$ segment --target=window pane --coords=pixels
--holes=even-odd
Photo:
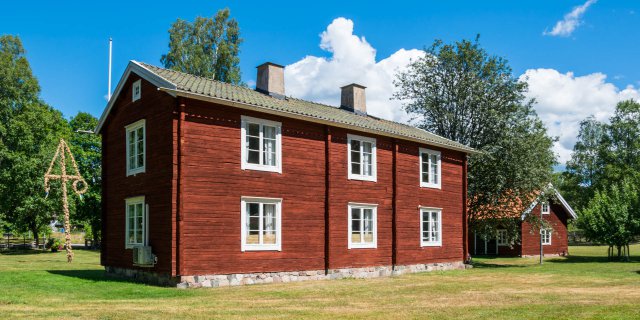
[[[128,236],[127,234],[129,243],[134,243],[135,241],[135,206],[133,205],[129,205],[128,208]]]
[[[252,151],[248,151],[247,160],[248,163],[259,164],[260,162],[260,155],[259,151],[255,151],[251,150]]]
[[[372,152],[372,143],[368,142],[364,142],[362,143],[363,147],[363,152],[366,153],[371,154]]]
[[[247,203],[246,208],[248,217],[247,235],[246,244],[260,244],[260,203]]]
[[[259,230],[247,230],[247,236],[246,243],[249,244],[259,244]]]
[[[264,129],[263,134],[264,138],[267,139],[271,139],[275,140],[276,138],[276,129],[275,127],[267,126],[263,126]]]
[[[357,208],[352,208],[351,211],[352,220],[351,223],[351,229],[352,231],[351,235],[351,239],[352,243],[361,243],[362,241],[360,229],[361,229],[361,209]]]
[[[431,169],[432,179],[431,183],[438,184],[438,178],[439,180],[438,173],[438,159],[437,155],[431,155]]]
[[[361,171],[360,169],[361,167],[359,163],[352,163],[351,166],[351,170],[352,174],[357,174],[359,175]]]
[[[372,176],[372,168],[371,164],[372,162],[371,158],[371,154],[364,153],[363,156],[363,175],[370,176]]]
[[[263,150],[264,154],[263,163],[266,165],[274,166],[276,165],[275,152],[276,146],[276,142],[275,140],[265,139],[264,142]]]
[[[259,124],[249,123],[247,125],[247,136],[250,136],[259,137],[260,133],[260,126]]]
[[[137,167],[139,168],[144,166],[144,154],[140,153],[139,155],[138,153],[137,160]]]

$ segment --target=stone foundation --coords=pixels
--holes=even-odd
[[[273,283],[284,283],[317,280],[325,280],[351,278],[362,279],[395,276],[404,274],[435,271],[458,270],[471,268],[471,265],[465,265],[462,261],[452,262],[396,266],[394,270],[391,266],[384,266],[357,268],[345,268],[325,270],[315,270],[291,272],[272,272],[214,275],[181,276],[176,278],[140,269],[129,269],[117,267],[105,267],[105,271],[109,274],[129,278],[135,281],[164,286],[173,286],[180,288],[221,287]]]
[[[139,269],[133,269],[109,266],[105,266],[105,270],[108,276],[127,278],[137,282],[140,282],[154,285],[165,286],[176,286],[178,283],[177,279],[166,274],[161,274],[145,270]]]
[[[177,288],[219,287],[257,284],[268,283],[282,283],[315,280],[343,279],[348,278],[362,279],[384,277],[412,273],[433,271],[460,270],[468,268],[462,261],[454,262],[410,265],[404,266],[396,266],[394,271],[391,266],[384,266],[357,268],[352,268],[330,269],[326,274],[324,270],[317,270],[293,272],[274,272],[239,274],[186,276],[181,276],[177,284]]]

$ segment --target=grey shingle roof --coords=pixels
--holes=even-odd
[[[230,84],[172,70],[162,68],[144,63],[134,62],[168,82],[175,85],[175,90],[226,100],[284,113],[297,115],[327,121],[352,127],[356,130],[360,128],[370,131],[378,132],[382,135],[393,135],[421,141],[425,143],[470,153],[475,152],[475,150],[467,146],[415,127],[370,116],[360,115],[335,107],[290,97],[283,99],[278,99],[245,87]]]

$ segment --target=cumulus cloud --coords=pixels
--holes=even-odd
[[[354,82],[366,86],[367,110],[369,114],[394,121],[406,122],[410,117],[402,110],[400,102],[395,100],[390,100],[394,89],[393,80],[397,72],[404,69],[412,59],[416,59],[424,54],[422,50],[413,49],[409,50],[401,49],[380,61],[376,61],[376,50],[365,38],[353,34],[354,23],[351,19],[337,18],[320,35],[320,48],[331,54],[329,58],[312,56],[308,56],[290,65],[285,67],[285,79],[287,95],[336,106],[340,105],[340,87]]]
[[[573,10],[566,14],[563,19],[557,22],[551,31],[547,31],[545,30],[543,34],[545,35],[566,37],[571,35],[580,24],[582,24],[581,18],[590,6],[596,3],[598,0],[588,0],[582,5],[574,7]]]
[[[320,36],[320,47],[331,54],[327,57],[307,56],[285,68],[286,95],[336,106],[340,104],[340,87],[354,82],[366,86],[367,104],[368,113],[382,118],[402,122],[409,122],[409,117],[401,108],[401,102],[390,99],[394,90],[393,80],[398,70],[404,70],[411,60],[423,56],[425,52],[415,49],[401,49],[381,60],[376,61],[376,50],[365,38],[353,34],[353,21],[343,18],[336,18]],[[577,138],[580,121],[593,114],[599,121],[607,121],[614,111],[617,102],[632,98],[640,100],[640,89],[631,86],[621,89],[607,81],[607,75],[600,73],[594,73],[582,76],[575,76],[572,72],[561,73],[553,69],[530,69],[520,76],[520,80],[527,81],[529,85],[528,97],[538,100],[535,108],[541,119],[549,130],[549,135],[560,137],[554,148],[561,163],[567,162]]]
[[[607,82],[607,75],[600,73],[594,73],[582,76],[576,76],[571,72],[561,73],[553,69],[529,69],[519,79],[529,83],[529,89],[528,96],[537,100],[535,108],[538,114],[547,127],[551,136],[558,136],[559,140],[554,147],[554,151],[559,155],[559,162],[564,163],[570,159],[571,152],[577,139],[580,121],[592,115],[599,121],[608,121],[615,110],[615,105],[620,101],[630,99],[640,100],[640,90],[630,85],[621,90],[611,83]]]

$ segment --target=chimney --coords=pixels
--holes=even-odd
[[[366,102],[365,91],[366,87],[354,83],[341,87],[341,108],[351,111],[357,114],[366,115]]]
[[[257,72],[256,91],[267,94],[273,97],[281,99],[285,98],[284,77],[284,66],[279,65],[269,62],[267,62],[257,67]]]

